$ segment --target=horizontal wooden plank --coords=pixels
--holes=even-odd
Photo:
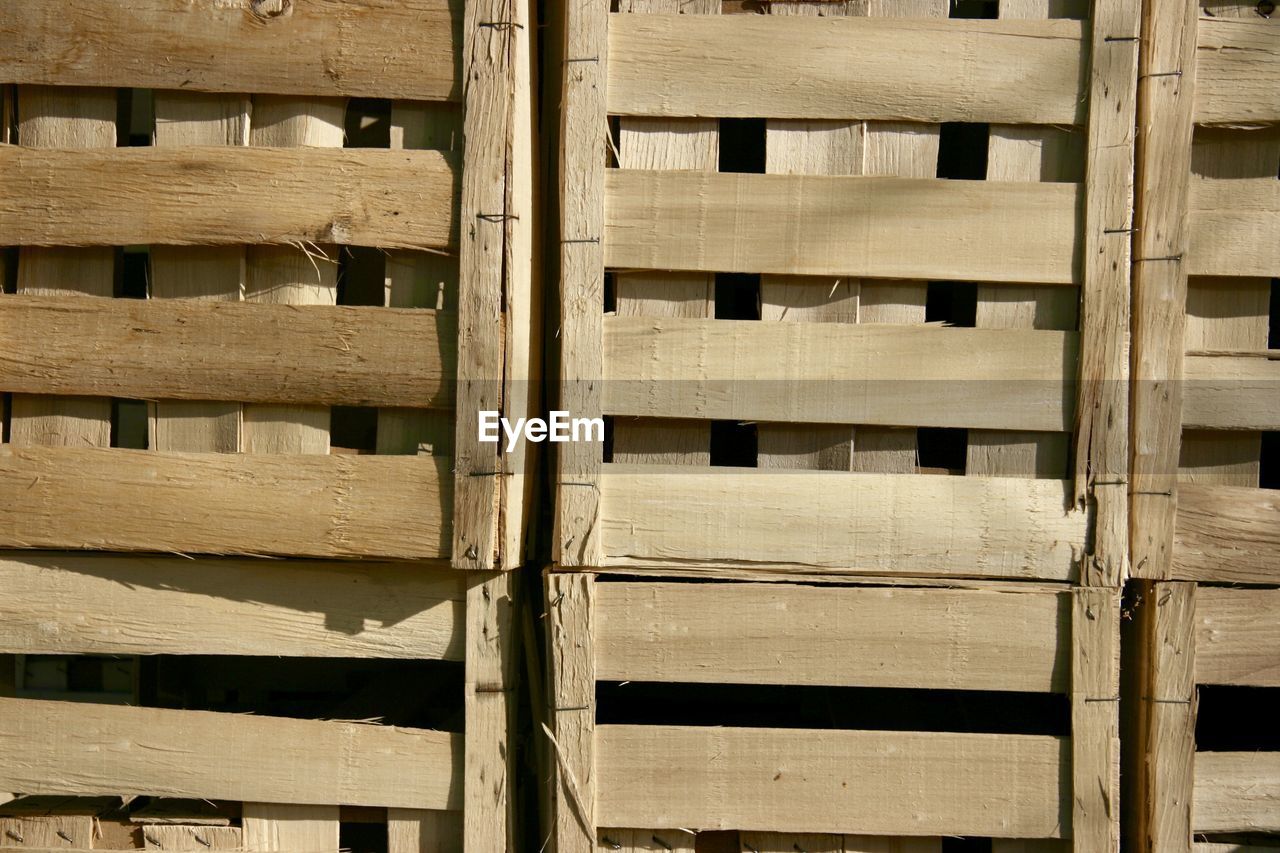
[[[456,314],[423,309],[225,302],[220,301],[109,299],[9,295],[0,297],[0,391],[36,394],[107,396],[138,399],[177,399],[413,408],[445,408],[453,406],[457,347]]]
[[[601,520],[607,564],[709,563],[719,566],[772,564],[893,575],[938,575],[1075,580],[1086,541],[1088,513],[1069,510],[1071,490],[1068,482],[1048,480],[717,468],[696,469],[674,466],[606,464],[601,481]]]
[[[956,122],[995,122],[1011,124],[1083,124],[1088,98],[1083,86],[1083,23],[1072,20],[1019,21],[887,19],[849,17],[787,17],[612,14],[609,22],[608,111],[620,115],[889,120],[929,123]]]
[[[81,549],[203,554],[410,559],[445,558],[450,553],[452,509],[451,460],[436,457],[187,453],[107,449],[0,445],[0,539],[0,548]]]
[[[1264,431],[1280,429],[1280,350],[1233,353],[1189,353],[1184,360],[1184,382],[1182,416],[1184,428]]]
[[[0,6],[0,80],[22,84],[124,87],[293,95],[346,96],[436,100],[460,98],[461,0],[288,0],[282,14],[271,11],[281,5],[261,0],[25,0]]]
[[[602,725],[596,728],[597,825],[885,835],[960,835],[1033,838],[1070,836],[1070,739],[1042,736],[868,731]]]
[[[854,686],[941,689],[1065,692],[1069,689],[1070,601],[1066,595],[938,589],[822,587],[769,584],[692,584],[649,582],[600,582],[595,585],[595,673],[599,680]]]
[[[1280,276],[1280,181],[1273,178],[1226,180],[1192,176],[1190,194],[1188,270],[1189,275],[1214,276],[1266,277]]]
[[[920,279],[958,279],[997,282],[1068,284],[1077,281],[1078,185],[1034,182],[1013,183],[856,176],[771,175],[610,169],[605,176],[605,263],[614,268]]]
[[[462,660],[465,593],[462,575],[452,570],[405,563],[341,563],[205,559],[197,563],[176,557],[0,553],[0,588],[23,591],[20,597],[0,596],[0,654],[163,654]]]
[[[1196,752],[1194,762],[1194,783],[1192,817],[1192,832],[1225,832],[1280,831],[1280,752]]]
[[[1177,488],[1177,503],[1172,560],[1173,579],[1229,582],[1280,583],[1280,491],[1237,487],[1214,486],[1180,483]]]
[[[456,810],[462,807],[463,736],[444,732],[355,723],[302,720],[207,712],[0,698],[0,747],[7,759],[0,767],[0,789],[34,794],[91,795],[146,795],[244,801],[441,809]]]
[[[1280,122],[1280,88],[1274,85],[1275,69],[1280,66],[1280,27],[1272,20],[1251,17],[1235,18],[1213,18],[1201,17],[1197,26],[1194,118],[1197,123],[1246,126]]]
[[[8,245],[96,245],[167,244],[180,245],[325,243],[405,248],[446,249],[456,244],[457,183],[453,157],[437,151],[299,148],[289,149],[193,146],[63,150],[0,146],[0,232]]]
[[[831,323],[817,324],[609,316],[604,319],[602,405],[605,413],[620,416],[1067,431],[1071,430],[1079,336],[1073,332]]]
[[[1195,678],[1197,683],[1280,687],[1280,589],[1233,589],[1205,586],[1196,591]]]

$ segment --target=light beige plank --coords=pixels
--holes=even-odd
[[[596,789],[599,765],[596,753],[596,681],[594,643],[595,622],[594,607],[595,580],[594,575],[549,573],[547,577],[547,603],[550,715],[554,729],[551,792],[553,799],[554,840],[557,853],[589,853],[596,848],[596,826],[610,824],[598,818]]]
[[[96,820],[91,813],[73,814],[52,814],[29,814],[9,816],[0,816],[0,849],[43,849],[92,850]]]
[[[451,407],[456,366],[456,314],[425,309],[279,305],[195,300],[99,300],[80,297],[8,296],[0,298],[0,387],[8,391],[49,394],[113,396],[140,399],[387,405],[440,408]]]
[[[871,573],[1074,579],[1086,536],[1087,513],[1066,511],[1068,485],[1060,481],[974,478],[939,475],[911,476],[728,469],[691,473],[673,467],[606,465],[602,483],[603,532],[607,565],[689,564],[803,566]]]
[[[1188,275],[1270,277],[1280,275],[1280,241],[1274,238],[1280,231],[1280,183],[1274,177],[1230,180],[1193,176],[1190,186],[1189,239],[1187,269]]]
[[[1189,353],[1184,363],[1183,374],[1185,381],[1183,405],[1183,424],[1185,428],[1260,431],[1280,429],[1280,351],[1261,350],[1252,352]]]
[[[606,825],[751,829],[760,831],[889,834],[1059,837],[1069,825],[1068,740],[1044,736],[658,726],[600,725],[596,731],[599,820]]]
[[[1183,483],[1179,487],[1172,569],[1174,577],[1206,581],[1232,581],[1276,583],[1280,573],[1280,492],[1250,488],[1203,485]]]
[[[225,826],[154,825],[142,827],[141,833],[145,850],[188,851],[263,849],[245,847],[242,827]]]
[[[1245,18],[1202,18],[1197,25],[1196,78],[1194,118],[1198,124],[1254,125],[1280,122],[1280,92],[1267,82],[1280,60],[1280,30],[1274,19],[1266,20],[1255,14]]]
[[[606,317],[604,323],[604,412],[615,415],[821,423],[940,426],[1068,430],[1073,410],[1067,388],[1076,366],[1075,333],[1031,330],[987,330],[898,325],[766,323],[739,321]]]
[[[1143,810],[1140,819],[1154,850],[1186,851],[1190,843],[1192,830],[1191,807],[1194,782],[1195,747],[1194,740],[1196,690],[1194,682],[1195,662],[1194,623],[1196,586],[1188,583],[1157,583],[1150,587],[1155,614],[1151,642],[1150,683],[1143,686],[1148,690],[1148,729],[1145,733],[1142,768],[1146,800],[1140,806]]]
[[[602,680],[758,684],[797,684],[942,689],[1065,692],[1069,689],[1069,602],[1065,596],[953,590],[874,588],[830,588],[767,584],[685,584],[636,582],[597,584],[595,636],[597,678]]]
[[[399,809],[388,809],[387,825],[388,835],[388,853],[463,853],[462,815],[457,812]]]
[[[696,835],[693,831],[679,830],[600,829],[598,845],[595,849],[602,853],[682,853],[696,853]]]
[[[123,551],[413,559],[441,558],[448,555],[452,478],[445,460],[406,457],[267,455],[251,458],[237,454],[178,454],[114,449],[0,447],[0,503],[16,510],[0,516],[0,548],[88,548]]]
[[[817,176],[654,172],[614,169],[605,173],[606,218],[605,255],[609,267],[780,274],[922,279],[940,278],[1067,285],[1077,281],[1078,188],[1074,185],[914,179],[859,176]],[[898,215],[904,209],[914,212],[908,220]]]
[[[1108,588],[1082,588],[1072,593],[1071,666],[1072,832],[1073,850],[1079,853],[1099,853],[1119,850],[1120,840],[1120,676],[1120,590]]]
[[[408,248],[446,249],[456,242],[456,175],[452,159],[441,152],[424,151],[247,149],[209,146],[137,147],[109,150],[42,150],[25,147],[0,147],[0,227],[9,243],[23,246],[160,244],[179,245],[326,242]],[[310,270],[312,265],[299,247],[295,251]],[[190,180],[174,181],[174,174],[186,175]]]
[[[460,98],[457,0],[410,0],[390,5],[352,7],[337,0],[292,0],[288,3],[204,0],[32,0],[0,9],[0,31],[24,34],[0,47],[0,78],[25,83],[317,95],[347,95],[438,100]]]
[[[430,659],[463,660],[462,624],[464,609],[462,580],[444,570],[399,563],[318,563],[205,560],[196,565],[182,558],[9,554],[0,559],[0,586],[24,590],[21,598],[0,599],[0,647],[8,654],[203,654],[306,657]]]
[[[0,698],[0,742],[11,759],[0,770],[0,785],[27,792],[75,795],[148,795],[325,805],[332,804],[458,809],[462,800],[462,737],[451,733],[365,724],[302,720],[247,715]]]
[[[249,851],[270,851],[274,853],[328,853],[339,850],[339,807],[268,803],[244,803],[242,820],[245,849]]]
[[[730,16],[618,16],[609,18],[609,112],[624,115],[849,119],[935,123],[959,121],[1022,124],[1073,124],[1082,122],[1082,27],[1079,21],[896,20],[892,19]]]
[[[1197,592],[1196,611],[1196,683],[1280,687],[1280,589],[1254,589],[1244,590],[1203,587]]]
[[[1280,832],[1280,753],[1272,752],[1235,753],[1227,752],[1196,752],[1195,757],[1195,781],[1192,823],[1194,832]]]
[[[515,793],[516,763],[517,653],[515,615],[516,575],[512,573],[472,573],[467,574],[466,609],[466,656],[464,690],[465,735],[464,846],[468,849],[514,849],[517,834]]]

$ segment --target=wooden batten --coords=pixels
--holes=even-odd
[[[1264,20],[1260,8],[1257,13],[1239,17],[1201,18],[1197,26],[1196,85],[1194,116],[1196,123],[1204,125],[1251,126],[1280,122],[1280,92],[1268,82],[1280,60],[1280,33],[1273,20]],[[1251,7],[1255,4],[1230,4]]]

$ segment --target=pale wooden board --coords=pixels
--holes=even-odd
[[[1194,682],[1195,662],[1194,620],[1196,587],[1189,583],[1158,583],[1150,586],[1151,599],[1146,606],[1155,608],[1151,634],[1146,639],[1150,644],[1150,681],[1142,686],[1146,693],[1148,719],[1142,747],[1145,797],[1139,819],[1153,851],[1186,850],[1191,838],[1191,805],[1194,783],[1195,746],[1194,741],[1196,691]]]
[[[1045,736],[659,726],[599,725],[596,729],[598,821],[604,825],[737,829],[794,832],[937,835],[946,834],[1017,837],[1059,837],[1070,832],[1069,740]]]
[[[1013,427],[1032,430],[1069,429],[1073,413],[1067,388],[1076,360],[1076,333],[1032,330],[988,330],[878,324],[788,323],[660,318],[606,317],[603,330],[604,376],[602,403],[606,414],[820,423],[978,427]]]
[[[1275,238],[1280,232],[1280,180],[1265,178],[1226,180],[1193,176],[1190,185],[1189,240],[1187,268],[1188,275],[1272,277],[1280,275],[1280,241]]]
[[[284,14],[272,14],[281,4],[248,0],[67,0],[27,0],[0,8],[0,32],[22,33],[21,39],[7,39],[0,49],[0,79],[26,83],[317,95],[343,95],[441,100],[459,98],[460,20],[458,0],[408,0],[391,4],[353,6],[340,0],[289,0]]]
[[[1206,581],[1237,581],[1275,584],[1280,577],[1280,492],[1253,488],[1202,485],[1183,483],[1179,487],[1172,565],[1173,577]]]
[[[1082,121],[1082,24],[1078,21],[899,20],[875,18],[724,16],[631,16],[616,14],[609,19],[609,113],[625,115],[851,119],[930,123],[953,122],[1001,122],[1013,124],[1074,124]]]
[[[608,169],[603,182],[606,201],[605,257],[609,267],[783,274],[922,279],[941,278],[1027,283],[1070,284],[1077,281],[1078,186],[1074,185],[853,176],[714,174]]]
[[[388,853],[463,853],[463,838],[462,815],[457,812],[399,809],[391,808],[387,813]]]
[[[595,644],[598,680],[757,684],[800,684],[941,689],[1067,692],[1069,685],[1069,602],[1066,596],[1048,594],[885,588],[832,588],[763,584],[685,584],[635,582],[597,584]]]
[[[1201,19],[1197,27],[1196,82],[1194,117],[1198,124],[1253,125],[1280,122],[1280,92],[1268,82],[1280,61],[1280,31],[1273,13],[1269,21],[1254,14],[1236,19],[1222,17]]]
[[[117,95],[113,90],[23,86],[18,88],[18,129],[23,145],[44,148],[111,148],[116,142]],[[16,395],[10,403],[10,441],[16,444],[106,447],[110,444],[112,407],[110,399],[61,399]],[[19,251],[17,259],[17,293],[50,296],[77,293],[100,297],[112,297],[114,288],[114,250],[106,248],[79,249],[26,247]]]
[[[595,622],[594,609],[595,577],[589,574],[551,574],[546,577],[547,633],[551,723],[553,729],[550,792],[553,802],[553,839],[557,853],[590,853],[596,849],[596,825],[611,825],[601,820],[597,809],[596,704],[596,681],[594,643]]]
[[[408,559],[442,558],[449,554],[452,478],[446,460],[401,457],[208,454],[165,453],[114,449],[0,447],[0,503],[11,508],[0,519],[0,548],[88,548],[125,551]]]
[[[264,849],[272,848],[248,848],[244,843],[244,833],[241,827],[218,826],[158,825],[144,827],[141,831],[145,850],[188,851]],[[300,852],[302,848],[289,848]]]
[[[88,850],[93,848],[95,820],[92,814],[60,814],[0,816],[0,849],[73,849]]]
[[[1197,591],[1196,612],[1196,683],[1280,687],[1280,589],[1255,589],[1243,590],[1203,587]]]
[[[1072,594],[1071,665],[1072,832],[1073,849],[1079,853],[1100,853],[1120,850],[1120,691],[1120,592],[1117,588],[1079,588]]]
[[[162,244],[179,245],[319,242],[393,247],[447,249],[457,241],[456,159],[435,151],[249,149],[211,146],[137,147],[102,150],[44,150],[25,147],[0,147],[0,227],[10,244],[28,246]],[[301,248],[293,249],[310,270],[311,266]]]
[[[251,102],[247,95],[162,91],[154,94],[155,125],[154,142],[155,146],[216,145],[248,145]],[[150,249],[150,298],[239,301],[243,297],[246,255],[242,247],[183,247],[155,246]],[[159,401],[152,404],[148,445],[149,450],[240,452],[240,404],[233,402],[189,402]]]
[[[1065,580],[1075,579],[1088,525],[1087,513],[1066,511],[1068,484],[1061,481],[955,477],[940,475],[913,476],[722,469],[691,473],[675,467],[606,465],[602,479],[602,524],[607,564],[718,563],[722,565],[771,563],[878,573],[1031,578]]]
[[[1207,354],[1189,353],[1184,363],[1183,424],[1185,428],[1245,431],[1280,430],[1280,351],[1261,351],[1234,353],[1227,352]]]
[[[323,305],[298,306],[198,300],[100,300],[82,297],[0,296],[0,387],[7,391],[48,394],[113,396],[140,399],[305,403],[445,408],[452,406],[457,344],[456,314],[432,310]]]
[[[1223,832],[1280,831],[1280,752],[1196,752],[1195,757],[1194,802],[1192,806],[1192,827],[1195,832]]]
[[[600,829],[598,846],[594,849],[602,853],[671,853],[696,853],[696,833],[679,830]]]
[[[517,836],[515,790],[516,720],[518,676],[515,613],[516,573],[471,572],[467,575],[465,640],[466,652],[464,691],[465,736],[464,845],[467,849],[495,850],[515,848]]]
[[[340,820],[338,806],[323,806],[269,803],[244,803],[242,820],[245,849],[251,851],[270,851],[274,853],[326,853],[339,849]]]
[[[0,768],[0,786],[28,792],[79,795],[149,795],[326,805],[331,804],[459,809],[462,802],[462,736],[443,732],[355,723],[299,720],[249,715],[0,698],[0,743],[11,760]]]
[[[0,650],[21,654],[204,654],[347,658],[464,659],[462,635],[464,600],[462,579],[444,570],[399,563],[378,564],[273,562],[205,559],[198,564],[176,557],[119,557],[103,555],[27,555],[12,552],[0,555],[0,586],[24,590],[21,598],[0,598]]]

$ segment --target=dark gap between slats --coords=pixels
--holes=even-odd
[[[392,100],[373,98],[350,98],[344,117],[344,148],[390,148]]]
[[[343,246],[338,248],[337,304],[349,306],[384,306],[387,300],[386,287],[386,254],[379,248],[356,246]]]
[[[970,282],[941,281],[928,283],[925,310],[925,322],[930,323],[940,322],[951,326],[972,328],[976,325],[977,285]]]
[[[748,173],[763,174],[766,170],[766,123],[764,119],[748,118],[721,118],[719,124],[719,171],[723,173]]]
[[[1260,465],[1260,473],[1259,484],[1262,489],[1280,489],[1280,432],[1271,431],[1262,433],[1261,440]]]
[[[1197,751],[1280,751],[1280,729],[1274,724],[1280,717],[1280,688],[1199,685],[1199,700],[1195,729],[1195,743]]]
[[[941,179],[964,180],[985,180],[987,175],[989,134],[989,125],[984,123],[943,123],[940,127],[938,160],[936,176]]]
[[[377,436],[378,408],[374,407],[334,406],[330,408],[330,443],[335,452],[355,452],[361,454],[372,454],[376,452]]]
[[[715,467],[739,467],[754,468],[758,466],[758,440],[756,424],[733,421],[712,421],[710,429],[710,466]]]
[[[146,147],[154,144],[155,118],[153,91],[149,89],[134,89],[127,88],[118,90],[117,103],[117,147]]]
[[[918,465],[920,469],[930,469],[924,473],[950,473],[956,475],[964,475],[967,464],[967,428],[931,428],[922,427],[917,429]]]

